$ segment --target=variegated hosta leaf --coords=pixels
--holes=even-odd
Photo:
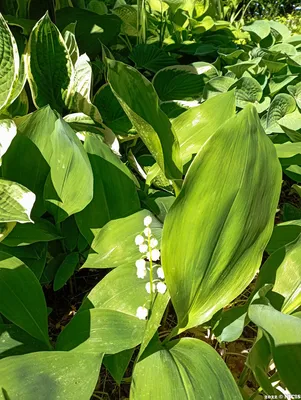
[[[0,179],[0,222],[13,222],[15,221],[21,223],[32,222],[30,216],[31,210],[35,201],[36,195],[23,186],[17,183],[8,180]]]
[[[5,108],[8,104],[10,97],[12,93],[15,82],[17,79],[19,71],[19,65],[20,63],[18,49],[14,38],[6,22],[1,13],[0,14],[0,110]]]
[[[67,48],[71,58],[73,64],[75,64],[79,56],[79,49],[76,40],[75,33],[76,23],[71,23],[64,29],[63,33],[63,37]]]
[[[254,106],[248,105],[244,110],[225,122],[209,140],[202,147],[188,170],[181,192],[167,214],[164,225],[162,243],[162,262],[170,295],[178,317],[178,332],[203,323],[211,318],[213,314],[228,304],[243,291],[253,278],[260,264],[263,252],[271,235],[281,184],[281,168],[273,145],[263,130]]]
[[[8,149],[13,139],[17,133],[17,128],[13,120],[7,119],[4,119],[0,120],[0,166],[2,162],[2,160],[1,159]]]
[[[82,112],[90,117],[94,120],[100,123],[102,122],[101,116],[97,108],[91,102],[90,95],[91,97],[92,73],[92,69],[90,65],[90,59],[86,54],[82,54],[77,60],[75,64],[73,75],[71,81],[68,92],[68,96],[66,100],[67,105],[69,109],[73,111]]]
[[[64,98],[66,97],[73,69],[72,62],[67,48],[61,34],[58,29],[51,21],[47,12],[37,23],[32,30],[28,45],[26,64],[29,82],[34,102],[38,109],[48,104],[61,113],[65,106]]]

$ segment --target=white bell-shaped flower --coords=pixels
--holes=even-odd
[[[146,261],[144,259],[141,259],[137,260],[135,264],[137,268],[145,268],[146,266]]]
[[[144,279],[146,275],[147,271],[145,266],[141,265],[139,266],[137,266],[137,277],[140,279]]]
[[[148,251],[148,247],[147,244],[140,244],[139,247],[139,251],[142,253],[146,253]]]
[[[146,320],[148,316],[148,309],[142,306],[139,306],[136,312],[136,317],[140,319],[141,320]]]
[[[148,216],[144,218],[144,226],[148,227],[152,222],[152,220],[151,216]]]
[[[152,238],[150,241],[150,246],[151,248],[155,248],[158,244],[158,240],[156,238]]]
[[[164,294],[166,291],[167,287],[165,283],[161,282],[160,282],[158,283],[157,284],[157,291],[162,294]]]
[[[160,267],[157,269],[157,274],[158,278],[163,279],[165,278],[163,269],[164,268]]]
[[[151,257],[153,261],[158,261],[160,257],[160,251],[157,249],[153,249],[151,252]]]
[[[147,292],[150,293],[151,293],[151,283],[149,282],[147,282],[145,286]],[[154,293],[156,289],[156,286],[153,282],[152,287],[152,292]]]
[[[135,243],[136,245],[140,245],[143,244],[144,240],[144,237],[141,235],[137,235],[135,238]]]
[[[144,234],[147,238],[150,234],[151,236],[151,228],[147,227],[146,227],[143,232],[144,232]]]

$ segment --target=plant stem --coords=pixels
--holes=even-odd
[[[149,308],[152,308],[153,304],[153,273],[152,262],[152,258],[150,242],[150,232],[148,232],[148,245],[149,257],[150,275],[150,287],[151,303],[151,307]]]

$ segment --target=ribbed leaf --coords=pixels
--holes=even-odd
[[[164,172],[167,178],[172,179],[180,179],[182,175],[181,172],[182,167],[180,158],[178,142],[167,117],[159,107],[159,100],[153,87],[149,81],[141,74],[133,68],[120,62],[112,60],[108,60],[108,81],[114,93],[133,125],[152,154]]]
[[[67,93],[68,88],[72,71],[72,63],[69,52],[61,35],[58,29],[51,21],[47,12],[37,23],[33,29],[29,40],[27,54],[27,62],[28,78],[34,102],[38,109],[48,104],[57,111],[62,112],[64,105],[64,99]]]
[[[263,131],[254,106],[247,106],[242,112],[227,121],[204,145],[194,160],[187,174],[180,194],[171,208],[165,220],[162,243],[162,261],[171,298],[178,317],[178,330],[183,330],[200,324],[210,319],[214,313],[226,305],[243,291],[253,278],[260,264],[263,251],[271,235],[281,184],[281,170],[273,145]]]
[[[0,222],[10,222],[14,221],[22,223],[31,222],[30,214],[35,200],[35,194],[33,193],[23,186],[17,183],[2,179],[0,179]]]
[[[12,93],[15,82],[18,77],[20,60],[19,59],[19,55],[17,45],[13,36],[6,22],[1,13],[0,14],[0,80],[0,110],[9,105],[8,102]]]
[[[136,364],[134,371],[130,397],[131,400],[173,400],[177,399],[186,400],[202,399],[236,400],[242,399],[238,388],[229,370],[223,361],[213,348],[204,342],[196,339],[186,338],[170,342],[163,349],[163,347],[143,359]]]

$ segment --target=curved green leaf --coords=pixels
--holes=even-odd
[[[198,153],[201,147],[216,131],[221,125],[235,114],[235,100],[234,91],[219,95],[209,99],[200,105],[189,109],[173,120],[173,127],[180,143],[180,149],[183,165],[190,161],[193,155]]]
[[[0,373],[1,377],[0,388],[0,399],[15,399],[21,396],[23,400],[32,400],[32,398],[54,400],[74,400],[75,398],[85,400],[90,399],[97,383],[101,361],[101,357],[97,356],[76,353],[64,352],[38,352],[15,357],[9,357],[0,361]]]
[[[0,222],[12,222],[14,221],[22,223],[31,222],[30,214],[36,198],[34,193],[33,193],[23,186],[17,183],[2,179],[0,179]]]
[[[158,98],[154,89],[150,82],[141,74],[133,68],[120,62],[112,60],[108,60],[108,81],[115,95],[135,128],[165,174],[168,179],[180,179],[182,176],[181,171],[182,167],[179,150],[179,145],[170,123],[167,117],[160,108]]]
[[[48,204],[46,205],[53,214],[57,222],[61,222],[68,216],[76,213],[82,210],[89,204],[93,197],[93,175],[88,156],[83,147],[82,144],[68,124],[61,118],[55,122],[55,126],[50,138],[52,147],[52,151],[49,163],[50,165],[50,174],[44,188],[44,197]]]
[[[11,95],[16,81],[18,79],[19,69],[19,65],[20,63],[18,50],[16,42],[6,22],[1,13],[0,14],[0,46],[1,50],[0,63],[0,69],[1,73],[0,78],[0,110],[5,108],[8,104]]]
[[[180,100],[188,100],[202,97],[202,93],[205,85],[209,80],[217,75],[217,70],[213,65],[203,62],[197,62],[190,65],[183,65],[166,67],[157,72],[153,80],[153,84],[161,101]]]
[[[242,398],[234,380],[229,370],[221,358],[212,347],[200,340],[189,338],[184,338],[168,343],[166,347],[162,347],[153,353],[140,360],[135,366],[131,388],[130,400],[172,400],[176,399],[187,400],[204,400],[209,398],[223,400],[241,400]]]
[[[64,329],[59,336],[56,345],[56,349],[62,351],[68,351],[72,350],[80,353],[99,354],[103,353],[108,354],[114,354],[124,350],[133,348],[141,342],[145,324],[145,321],[140,320],[136,317],[113,310],[101,309],[89,309],[76,314],[68,325]]]
[[[261,99],[263,92],[260,84],[254,78],[248,77],[242,77],[236,82],[232,85],[230,89],[235,88],[235,92],[236,102],[237,107],[244,108],[247,104],[252,103],[258,103]]]
[[[267,133],[278,132],[282,132],[282,130],[277,122],[287,114],[291,113],[295,110],[296,106],[295,101],[293,97],[284,93],[276,95],[271,104],[268,111],[267,116],[266,125],[267,123],[267,130],[266,128]]]
[[[163,49],[151,44],[138,44],[133,50],[129,58],[135,63],[136,68],[142,68],[146,69],[155,73],[163,68],[173,65],[178,64],[176,59],[172,57],[165,51]],[[115,9],[114,12],[118,10],[119,9]]]
[[[244,110],[226,122],[203,146],[188,171],[181,191],[169,212],[164,223],[162,245],[162,262],[170,295],[178,317],[178,329],[181,331],[200,324],[210,319],[214,313],[226,305],[243,291],[253,278],[260,264],[263,252],[271,234],[281,185],[281,169],[273,145],[262,129],[256,112],[253,106],[247,106]]]
[[[47,309],[43,291],[37,279],[32,271],[20,260],[6,253],[0,252],[0,312],[8,319],[27,332],[34,337],[40,340],[50,346],[48,336],[48,332]]]
[[[81,268],[112,268],[132,262],[134,262],[141,257],[138,247],[135,243],[135,237],[142,232],[144,228],[143,221],[146,216],[152,214],[146,210],[142,210],[125,218],[122,218],[108,222],[102,229],[98,231],[90,247],[97,253],[91,251],[85,263]],[[153,234],[159,242],[161,238],[162,224],[156,219],[154,217],[151,227],[153,231]]]
[[[77,253],[71,253],[66,256],[66,257],[58,269],[56,273],[53,286],[53,290],[56,291],[62,288],[73,274],[76,268],[79,264],[79,254]]]

